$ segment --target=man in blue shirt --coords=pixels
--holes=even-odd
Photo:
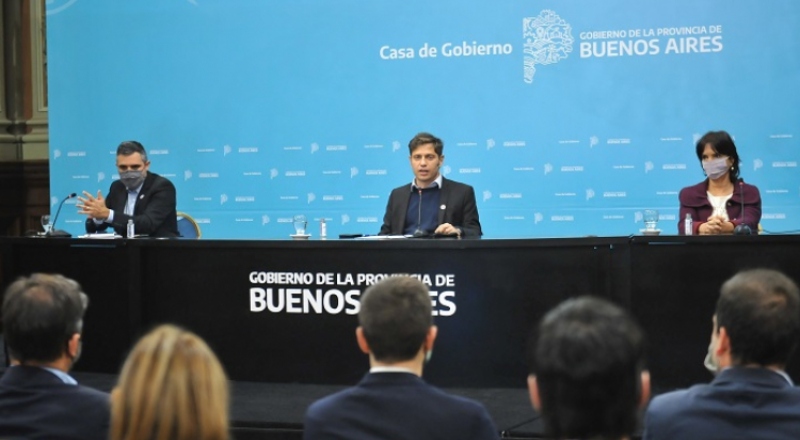
[[[380,235],[408,235],[422,237],[436,234],[479,238],[482,234],[474,192],[471,186],[444,178],[439,171],[444,161],[443,142],[431,134],[422,132],[416,135],[409,143],[409,160],[415,178],[411,183],[395,188],[390,194],[382,227],[380,231]]]

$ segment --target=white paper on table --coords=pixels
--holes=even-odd
[[[353,238],[356,240],[386,240],[401,239],[405,239],[409,238],[409,236],[401,235],[374,235],[370,236],[365,236]]]
[[[87,234],[78,236],[78,238],[101,239],[115,239],[122,238],[122,236],[114,233],[94,233],[92,234]]]

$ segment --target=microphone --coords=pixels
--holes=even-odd
[[[72,236],[71,234],[63,230],[59,230],[55,229],[56,223],[59,215],[64,203],[69,199],[76,197],[78,193],[71,193],[61,201],[58,208],[53,220],[50,231],[48,232],[47,236],[52,237],[62,237],[67,238]]]
[[[744,192],[743,188],[744,182],[742,178],[738,178],[738,183],[740,191],[741,205],[741,223],[734,228],[734,235],[752,235],[752,231],[749,225],[744,223],[745,218],[744,199]]]
[[[417,229],[413,232],[413,237],[420,238],[427,237],[428,233],[420,228],[421,226],[421,215],[422,195],[423,193],[421,188],[418,188],[419,197],[418,204],[418,224]]]

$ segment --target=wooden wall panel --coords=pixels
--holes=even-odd
[[[23,235],[28,231],[41,231],[40,216],[50,212],[49,179],[49,162],[45,160],[20,161],[0,162],[0,235],[11,236],[18,236]]]

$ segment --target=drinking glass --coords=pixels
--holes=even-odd
[[[645,226],[645,230],[650,231],[655,231],[658,223],[659,215],[658,211],[653,209],[646,209],[643,213],[643,218]]]
[[[295,231],[295,235],[305,235],[306,231],[307,223],[307,218],[303,215],[295,215],[293,218],[293,224]]]
[[[41,224],[44,230],[44,235],[49,235],[52,225],[50,222],[51,218],[49,214],[47,215],[42,215],[41,218]]]

